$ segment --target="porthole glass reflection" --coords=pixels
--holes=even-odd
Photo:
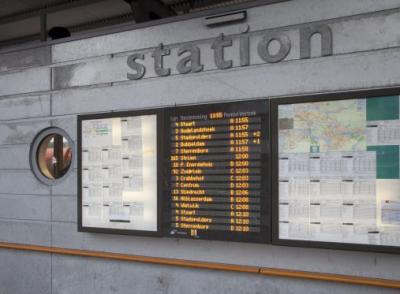
[[[51,180],[55,180],[60,178],[64,176],[68,171],[71,165],[72,159],[72,147],[70,142],[66,138],[59,134],[49,134],[40,142],[39,147],[37,153],[37,162],[40,172],[47,178]]]

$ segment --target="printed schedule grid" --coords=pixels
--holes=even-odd
[[[287,104],[278,105],[279,173],[279,239],[358,244],[392,246],[400,246],[400,203],[399,150],[400,141],[399,96],[380,97],[323,101]]]

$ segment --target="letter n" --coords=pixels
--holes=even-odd
[[[306,59],[311,58],[311,39],[313,35],[317,34],[321,34],[321,56],[328,56],[332,55],[332,42],[333,38],[331,29],[328,25],[322,24],[313,25],[301,28],[300,31],[300,59]]]

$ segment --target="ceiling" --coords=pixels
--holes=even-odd
[[[6,0],[0,0],[0,47],[12,46],[17,44],[26,43],[36,43],[49,39],[48,32],[52,27],[64,27],[68,29],[72,36],[81,34],[91,30],[95,30],[128,23],[144,22],[150,20],[185,14],[197,11],[231,5],[246,2],[251,2],[251,0],[7,0]],[[127,2],[133,2],[132,6]]]

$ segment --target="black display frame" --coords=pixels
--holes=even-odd
[[[270,103],[268,98],[259,98],[257,99],[240,100],[223,102],[216,102],[166,108],[165,116],[165,147],[164,194],[165,199],[164,202],[164,237],[173,238],[180,238],[196,240],[211,240],[233,242],[262,243],[267,244],[271,244],[271,187],[270,183],[271,175],[270,148],[271,144],[270,115]],[[262,105],[266,111],[259,115],[262,119],[261,128],[265,127],[265,137],[263,141],[261,156],[261,181],[262,185],[260,189],[261,194],[260,199],[260,220],[261,224],[259,233],[254,233],[250,236],[246,233],[234,233],[223,231],[212,231],[208,232],[199,238],[194,238],[187,236],[170,235],[168,232],[171,230],[171,196],[168,191],[171,191],[170,181],[171,177],[171,148],[169,139],[171,135],[170,121],[170,117],[178,113],[183,115],[188,114],[195,115],[200,112],[205,113],[223,111],[232,106],[239,107],[244,104],[251,104]]]
[[[367,244],[332,242],[328,242],[307,240],[279,239],[279,162],[278,109],[279,105],[302,103],[306,103],[341,100],[359,99],[388,96],[400,95],[400,87],[395,88],[340,92],[304,95],[300,96],[290,96],[279,98],[271,99],[270,111],[271,115],[271,154],[272,206],[272,244],[275,245],[297,247],[304,247],[328,249],[374,252],[400,254],[400,246],[375,245]]]
[[[164,140],[163,124],[164,120],[164,109],[160,108],[155,109],[150,109],[126,111],[101,113],[78,115],[77,118],[77,162],[78,168],[77,177],[78,199],[77,203],[78,213],[78,232],[101,233],[111,234],[130,235],[153,237],[162,237],[163,235],[162,215],[163,211],[163,198],[162,194],[163,190],[162,179],[162,168],[163,164],[162,159],[164,156],[164,150],[163,146]],[[131,230],[110,228],[92,227],[84,227],[82,224],[82,121],[88,120],[118,118],[137,116],[142,116],[144,115],[156,115],[157,137],[157,231]]]

